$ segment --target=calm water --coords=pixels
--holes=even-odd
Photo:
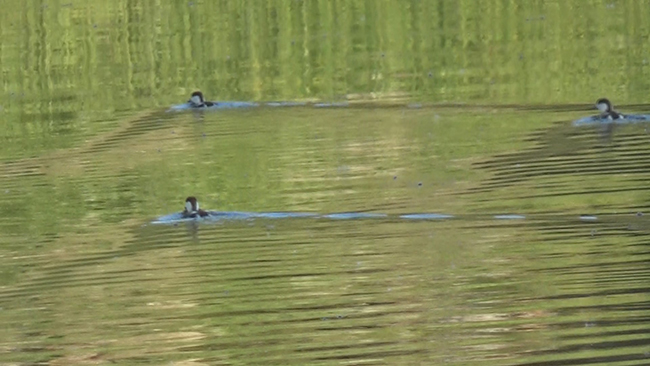
[[[650,113],[650,3],[646,1],[218,1],[111,1],[29,2],[7,0],[0,15],[0,127],[0,364],[5,365],[549,365],[649,365],[650,351],[650,124],[574,127],[570,121],[592,114],[593,101],[606,95],[625,112]],[[157,225],[151,221],[182,209],[188,195],[198,196],[202,208],[224,211],[386,214],[360,219],[341,217],[263,218]],[[198,88],[212,100],[350,102],[349,108],[262,108],[201,113],[166,113],[168,106],[183,102]],[[447,214],[449,218],[422,217],[418,214]]]

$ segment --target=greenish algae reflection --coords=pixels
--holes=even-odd
[[[0,13],[0,65],[3,77],[0,110],[3,139],[0,154],[0,363],[69,365],[99,363],[200,365],[223,364],[415,364],[490,365],[647,364],[648,223],[646,186],[650,172],[645,126],[631,126],[609,131],[570,128],[568,121],[585,114],[596,97],[607,96],[622,107],[645,102],[648,94],[648,8],[644,2],[569,1],[325,1],[29,2],[7,1]],[[397,213],[438,212],[457,215],[454,220],[409,222],[393,218],[373,220],[262,220],[204,225],[148,226],[155,216],[181,210],[184,197],[197,194],[204,208],[222,210]],[[259,109],[200,114],[163,112],[198,89],[219,100],[350,100],[354,106],[340,109]],[[492,214],[525,214],[526,220],[497,221]],[[596,214],[598,221],[580,222],[579,214]]]
[[[391,1],[373,2],[351,1],[286,1],[256,4],[238,0],[224,3],[176,1],[164,7],[148,1],[92,2],[34,6],[13,0],[12,12],[4,12],[0,28],[3,39],[10,39],[1,50],[6,81],[4,90],[25,96],[28,112],[43,111],[49,102],[65,96],[74,99],[57,107],[81,105],[92,112],[173,104],[197,86],[220,99],[267,100],[293,100],[307,97],[328,98],[355,93],[408,93],[418,99],[441,101],[488,101],[492,103],[544,103],[591,101],[607,79],[612,98],[641,101],[639,91],[647,89],[648,72],[646,30],[642,25],[650,12],[642,2],[611,4],[605,1],[545,2],[524,5],[514,1]]]

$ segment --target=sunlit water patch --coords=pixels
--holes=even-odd
[[[184,103],[171,106],[168,110],[168,112],[175,112],[193,110],[204,110],[208,111],[212,110],[216,111],[220,110],[237,109],[246,109],[262,107],[280,108],[299,107],[324,108],[343,108],[353,106],[359,107],[363,103],[358,103],[352,104],[346,101],[332,102],[309,102],[289,101],[267,102],[256,102],[234,101],[226,101],[216,102],[216,101],[207,106],[196,107],[190,103]]]
[[[588,126],[608,124],[626,124],[637,123],[650,122],[650,115],[626,115],[628,114],[622,116],[622,118],[614,119],[603,118],[600,116],[593,116],[581,118],[573,121],[573,126]]]
[[[453,216],[444,214],[434,213],[426,213],[395,215],[380,213],[349,212],[320,214],[316,213],[284,212],[229,212],[207,211],[208,216],[202,217],[186,217],[182,212],[162,216],[153,221],[152,224],[174,224],[182,222],[214,222],[236,220],[275,219],[304,218],[342,220],[373,219],[396,219],[419,220],[436,220],[453,218]]]
[[[259,103],[252,102],[234,101],[225,101],[221,102],[211,102],[212,105],[198,108],[194,106],[190,103],[184,103],[176,105],[171,106],[168,111],[182,111],[198,109],[199,110],[219,110],[230,109],[253,108],[258,107]]]
[[[344,220],[372,219],[395,220],[441,220],[457,218],[464,219],[469,219],[448,214],[436,213],[420,213],[398,214],[373,213],[357,212],[349,212],[322,214],[303,212],[232,212],[206,211],[207,216],[201,217],[189,217],[181,212],[161,216],[150,223],[155,224],[176,224],[184,222],[202,222],[206,223],[213,222],[219,222],[243,220],[268,219],[295,219],[300,218],[321,219]],[[513,214],[503,214],[499,215],[472,215],[471,219],[489,220],[491,218],[495,220],[523,220],[527,219],[527,215]],[[575,216],[583,221],[594,221],[598,220],[598,216],[588,215]],[[562,215],[559,220],[566,219]]]

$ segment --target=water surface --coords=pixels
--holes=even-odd
[[[268,3],[188,1],[167,2],[8,2],[0,14],[1,117],[0,178],[0,363],[15,365],[140,364],[161,365],[645,365],[650,363],[650,255],[648,251],[650,148],[647,123],[574,126],[572,121],[595,114],[592,102],[608,96],[623,113],[649,114],[648,7],[645,2],[562,1],[533,2],[489,1],[286,1]],[[259,108],[198,112],[167,113],[170,106],[185,102],[195,88],[211,99],[261,103]],[[198,197],[204,209],[240,214],[223,219],[153,224],[159,217],[179,212],[190,194]],[[274,100],[306,105],[264,107]],[[312,108],[320,102],[344,107]]]

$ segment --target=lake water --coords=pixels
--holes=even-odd
[[[584,365],[650,365],[650,123],[574,126],[571,121],[597,113],[592,105],[600,97],[609,97],[622,112],[650,114],[650,7],[646,1],[259,1],[6,1],[0,14],[0,127],[0,364],[5,365]],[[343,103],[346,107],[267,107],[198,112],[167,112],[199,88],[211,100]],[[197,196],[202,208],[228,213],[220,220],[155,223],[159,218],[182,210],[186,196]],[[282,216],[277,213],[309,213],[307,217]]]

